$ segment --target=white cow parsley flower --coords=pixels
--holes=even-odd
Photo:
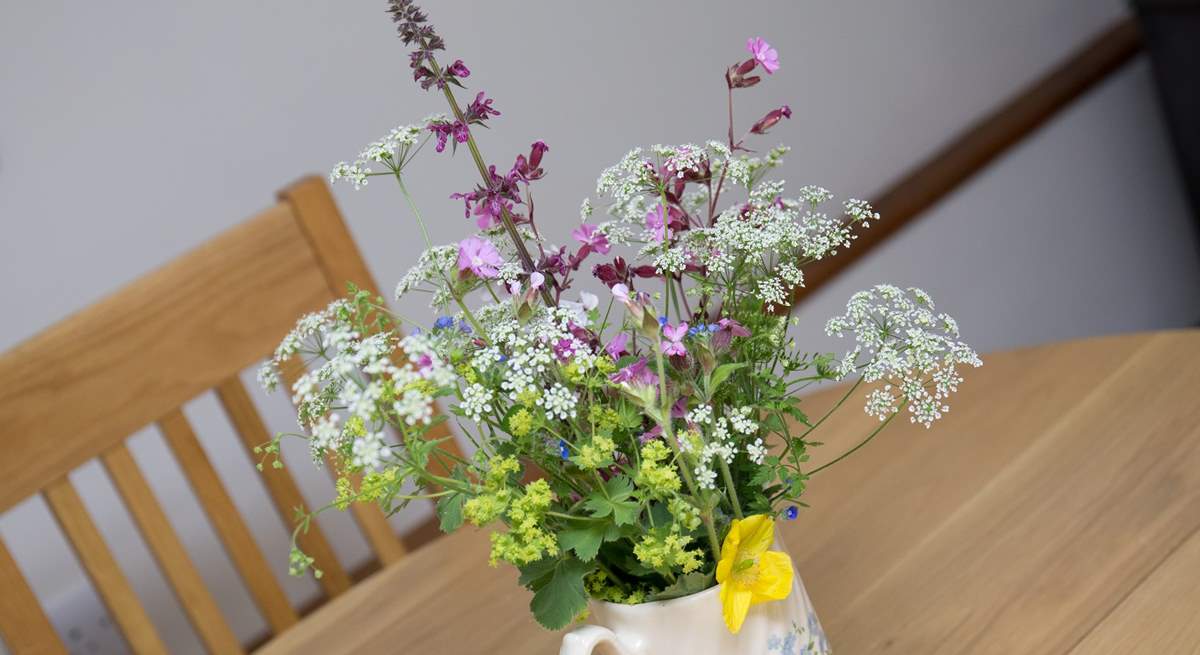
[[[577,400],[572,391],[559,383],[555,383],[552,387],[544,392],[537,403],[545,409],[548,416],[555,417],[564,420],[575,417]]]
[[[388,450],[382,432],[372,432],[355,439],[351,447],[351,462],[352,466],[368,469],[378,469],[384,462]]]
[[[762,438],[758,438],[753,442],[746,444],[745,449],[748,456],[754,464],[761,465],[765,459],[767,453],[767,449]]]
[[[733,430],[741,434],[748,435],[754,434],[758,429],[758,423],[751,418],[753,411],[753,407],[741,407],[730,415],[729,420]]]
[[[482,417],[488,410],[489,406],[495,395],[493,391],[480,384],[476,383],[468,386],[463,393],[463,400],[460,406],[467,416],[476,422],[480,421]]]
[[[947,315],[937,313],[929,295],[917,288],[903,289],[890,285],[878,285],[871,290],[860,292],[851,297],[845,314],[827,321],[826,332],[832,336],[844,336],[847,332],[854,333],[856,347],[843,357],[841,371],[845,374],[861,368],[865,382],[885,381],[888,385],[868,396],[866,411],[882,420],[891,415],[899,402],[908,406],[911,421],[928,427],[950,409],[945,400],[956,391],[961,378],[955,370],[958,365],[979,366],[983,363],[971,348],[960,341],[957,323]],[[899,390],[900,398],[893,397],[892,387]]]
[[[713,409],[711,405],[699,405],[688,413],[687,418],[689,422],[701,425],[708,424],[712,422]]]

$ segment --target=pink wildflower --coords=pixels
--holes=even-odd
[[[615,383],[634,383],[643,385],[652,386],[658,383],[658,377],[656,373],[648,367],[647,359],[642,357],[632,364],[621,369],[610,376],[610,380]]]
[[[780,68],[778,52],[769,45],[765,40],[760,37],[755,37],[747,40],[747,49],[753,56],[756,61],[770,74],[776,71]]]
[[[661,205],[656,205],[646,214],[645,221],[645,225],[647,229],[652,231],[656,241],[661,241],[665,238],[664,219],[664,211]]]
[[[687,351],[681,340],[687,335],[688,325],[685,321],[676,326],[664,325],[662,330],[665,338],[660,345],[665,355],[672,355],[685,356]]]
[[[504,262],[499,253],[491,241],[473,236],[460,242],[457,262],[460,273],[468,270],[480,278],[495,278],[498,274],[498,267]]]
[[[627,347],[629,336],[626,332],[620,332],[605,347],[605,351],[615,360],[619,359],[622,355],[628,352]]]
[[[586,223],[581,225],[571,232],[572,237],[578,242],[596,252],[602,254],[607,254],[611,249],[610,244],[606,235],[598,230],[595,226]]]

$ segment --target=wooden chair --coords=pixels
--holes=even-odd
[[[323,180],[309,177],[280,192],[278,204],[0,356],[0,513],[40,492],[123,635],[136,653],[162,653],[168,651],[66,475],[90,459],[100,460],[206,648],[215,653],[242,653],[246,647],[238,642],[124,443],[130,434],[155,422],[273,634],[295,624],[302,612],[291,605],[180,409],[181,404],[213,388],[251,457],[253,448],[271,438],[237,374],[267,356],[302,313],[316,310],[344,294],[348,280],[373,291],[377,290]],[[14,654],[67,652],[4,544],[0,540],[0,634]],[[402,557],[407,550],[376,505],[356,504],[353,514],[379,561],[385,565]],[[326,538],[316,524],[299,542],[320,563],[324,598],[338,595],[352,585],[352,576],[338,563]],[[294,508],[305,503],[288,471],[267,468],[263,480],[281,519],[290,527]],[[459,451],[452,438],[445,447]]]

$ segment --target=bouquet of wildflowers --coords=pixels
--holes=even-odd
[[[787,596],[793,571],[786,555],[769,551],[774,520],[795,518],[810,475],[808,450],[826,417],[807,417],[796,391],[821,381],[855,377],[843,401],[862,384],[873,384],[864,409],[881,420],[865,444],[900,413],[927,427],[941,416],[961,379],[955,367],[981,363],[923,291],[882,285],[852,296],[845,314],[828,321],[828,333],[854,336],[854,345],[842,356],[806,352],[788,336],[790,296],[804,283],[803,266],[851,246],[856,229],[879,218],[863,200],[847,200],[830,213],[831,193],[810,185],[790,196],[772,174],[788,151],[780,146],[757,155],[748,142],[792,115],[787,105],[770,111],[738,138],[733,117],[733,96],[779,70],[778,53],[760,38],[748,41],[749,57],[725,71],[730,114],[726,138],[698,144],[636,148],[599,176],[594,201],[583,200],[580,222],[571,229],[538,225],[532,195],[549,148],[539,140],[505,172],[486,162],[474,133],[501,113],[483,91],[464,104],[457,94],[471,73],[463,61],[441,58],[444,43],[411,0],[391,0],[390,8],[420,87],[445,97],[449,113],[396,129],[331,174],[360,188],[379,175],[397,182],[429,247],[399,283],[395,294],[428,293],[438,319],[424,326],[392,314],[381,299],[360,290],[299,322],[260,374],[265,387],[277,386],[282,364],[301,356],[308,370],[290,385],[304,434],[278,436],[265,450],[276,456],[284,436],[308,438],[316,463],[331,462],[340,474],[331,508],[372,501],[391,514],[418,498],[435,500],[442,529],[450,533],[466,523],[491,530],[491,562],[513,564],[533,595],[531,610],[544,627],[559,629],[584,613],[588,598],[630,604],[683,596],[720,583],[727,626],[737,632],[751,604]],[[405,184],[405,170],[431,140],[436,153],[466,147],[482,180],[459,195],[474,233],[451,245],[433,245]],[[427,436],[445,418],[440,402],[474,450],[463,458]],[[608,292],[572,291],[589,272]],[[295,549],[292,567],[301,572],[314,562]]]

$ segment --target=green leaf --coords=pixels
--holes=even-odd
[[[445,533],[451,533],[458,529],[463,524],[463,507],[467,499],[466,495],[460,492],[456,492],[440,497],[435,507],[440,521],[440,529]],[[461,466],[456,466],[452,472],[451,477],[462,482],[468,482],[467,477]]]
[[[611,515],[615,524],[619,526],[633,523],[640,513],[641,507],[639,503],[630,499],[633,493],[633,482],[626,476],[619,475],[613,477],[605,483],[603,492],[599,491],[593,492],[585,499],[584,506],[591,511],[593,516],[597,518],[603,518]]]
[[[600,547],[603,542],[618,539],[621,535],[620,529],[613,524],[606,521],[577,521],[576,524],[559,532],[558,537],[561,548],[573,550],[582,561],[589,562],[595,559]]]
[[[737,370],[746,366],[747,363],[742,362],[740,363],[729,363],[718,366],[713,373],[708,384],[708,392],[710,396],[714,395],[719,386],[724,382]]]
[[[451,533],[458,529],[463,524],[463,509],[466,499],[465,495],[457,492],[439,498],[437,504],[437,512],[440,522],[440,529],[445,533]]]
[[[647,600],[656,601],[674,599],[694,594],[713,586],[713,577],[711,573],[694,572],[680,576],[670,585],[659,592],[650,596]]]
[[[565,550],[573,550],[578,557],[585,562],[593,560],[598,552],[605,532],[604,522],[590,521],[577,526],[568,528],[558,533],[559,546]]]
[[[763,428],[767,430],[770,433],[777,433],[782,434],[786,432],[786,425],[778,412],[772,412],[765,417],[762,424]]]
[[[551,630],[563,629],[587,608],[587,596],[582,578],[591,571],[592,567],[574,558],[567,558],[558,561],[548,581],[535,592],[530,606],[536,620],[543,626]]]
[[[535,592],[543,586],[549,581],[550,577],[559,561],[559,558],[550,557],[546,557],[535,562],[519,567],[520,573],[518,581],[519,584]]]

